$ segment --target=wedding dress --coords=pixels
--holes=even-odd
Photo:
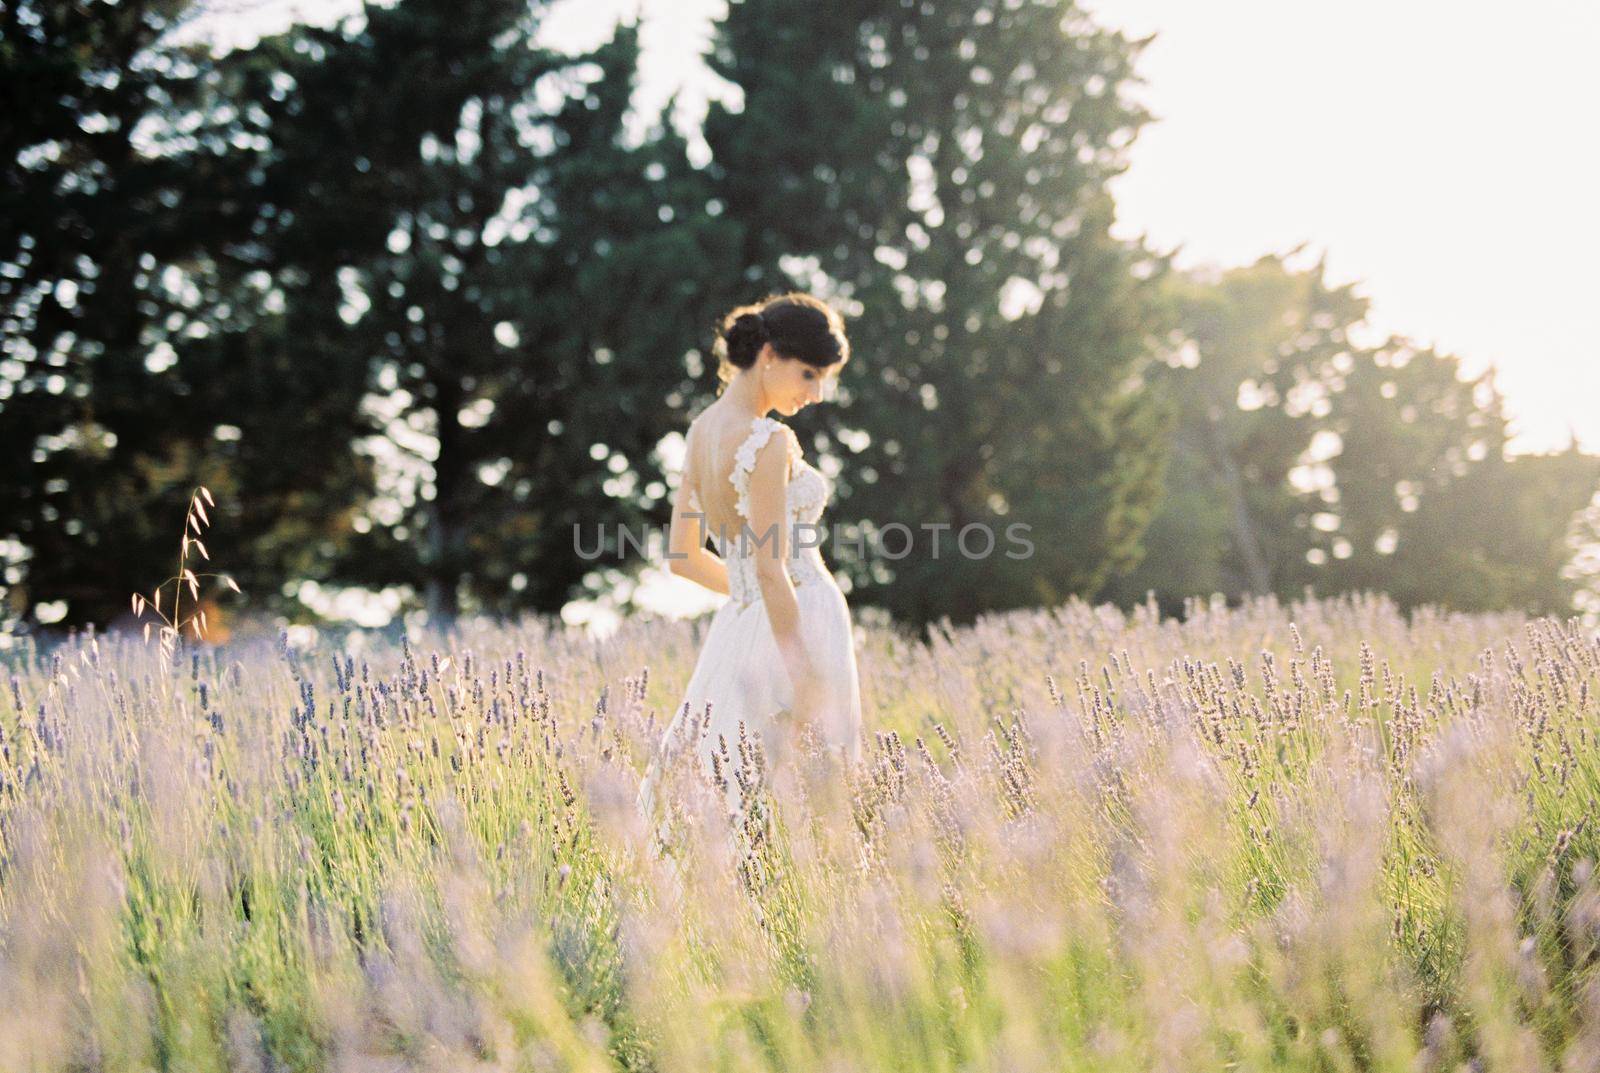
[[[773,540],[758,545],[750,514],[749,480],[758,452],[783,425],[765,416],[753,419],[751,430],[736,452],[729,479],[735,492],[741,532],[711,532],[712,541],[727,567],[730,598],[715,611],[695,669],[640,788],[637,803],[648,824],[655,811],[655,789],[664,765],[698,762],[705,775],[724,779],[730,814],[737,811],[739,796],[737,773],[745,764],[739,748],[741,722],[747,736],[759,736],[769,758],[782,754],[786,718],[794,699],[793,683],[778,648],[757,579],[757,555],[774,555]],[[785,566],[796,591],[801,639],[819,679],[823,698],[815,727],[824,745],[851,763],[860,759],[861,706],[852,625],[846,600],[817,549],[822,533],[819,522],[833,489],[830,480],[803,459],[797,444],[790,443],[791,474],[786,493],[788,554]],[[698,496],[691,488],[689,509],[702,512]]]

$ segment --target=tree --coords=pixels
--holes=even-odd
[[[221,251],[256,238],[251,179],[259,143],[258,114],[237,96],[205,46],[174,43],[191,5],[173,0],[47,4],[26,1],[5,6],[0,71],[9,104],[0,121],[0,293],[7,358],[0,366],[0,548],[6,549],[9,612],[26,620],[52,604],[50,618],[69,624],[107,621],[126,607],[129,590],[145,587],[170,569],[171,531],[194,484],[203,482],[219,493],[228,522],[218,533],[253,547],[262,570],[240,570],[247,587],[264,574],[276,577],[322,530],[293,504],[338,480],[339,456],[317,468],[255,433],[250,417],[272,418],[272,405],[303,419],[318,385],[315,371],[279,378],[239,342],[260,343],[273,329],[261,296],[218,270]],[[314,421],[288,442],[313,458],[326,456],[322,423]],[[268,381],[267,408],[247,408],[212,375],[220,367],[242,395]],[[246,509],[233,493],[248,488]]]
[[[1459,359],[1395,336],[1376,345],[1359,346],[1368,304],[1349,286],[1328,286],[1323,263],[1295,270],[1285,257],[1269,256],[1246,268],[1178,274],[1169,287],[1181,324],[1173,359],[1156,385],[1177,406],[1180,465],[1149,536],[1152,548],[1168,549],[1116,583],[1115,597],[1127,605],[1153,589],[1170,610],[1191,594],[1271,592],[1292,599],[1309,587],[1325,594],[1363,589],[1389,591],[1404,608],[1433,602],[1466,610],[1516,606],[1559,613],[1571,609],[1575,583],[1564,575],[1571,522],[1600,481],[1600,461],[1576,451],[1536,458],[1506,456],[1507,420],[1491,373],[1463,379]]]
[[[808,435],[816,452],[846,460],[830,519],[876,530],[900,522],[915,533],[912,553],[899,560],[839,558],[860,599],[915,623],[1092,594],[1139,559],[1139,538],[1155,508],[1166,446],[1164,412],[1140,382],[1160,333],[1153,301],[1164,260],[1110,235],[1114,212],[1106,183],[1125,166],[1125,149],[1147,116],[1126,98],[1140,44],[1100,29],[1067,2],[813,5],[782,0],[733,3],[719,31],[711,66],[744,92],[742,112],[713,107],[706,126],[712,188],[739,234],[739,271],[727,277],[740,296],[797,285],[823,290],[852,312],[853,359],[840,386],[847,409]],[[996,538],[991,554],[968,558],[957,535],[980,523]],[[1010,538],[1006,526],[1031,526],[1032,555]],[[976,529],[964,546],[978,556],[986,544]],[[948,526],[935,545],[925,526]],[[903,542],[886,534],[884,545],[895,554]]]
[[[1416,511],[1392,531],[1393,564],[1387,583],[1402,607],[1437,602],[1462,611],[1521,609],[1529,613],[1562,616],[1573,613],[1584,576],[1571,569],[1583,549],[1570,540],[1581,513],[1600,490],[1600,459],[1573,446],[1551,454],[1509,456],[1491,449],[1483,458],[1452,472],[1455,478],[1420,496]]]
[[[1221,273],[1205,270],[1170,275],[1163,294],[1177,325],[1169,342],[1167,359],[1152,375],[1152,389],[1175,410],[1174,466],[1148,537],[1152,548],[1168,549],[1165,555],[1150,554],[1136,570],[1115,580],[1106,594],[1126,606],[1140,601],[1150,589],[1170,611],[1179,611],[1186,596],[1205,593],[1292,592],[1303,582],[1309,503],[1338,494],[1325,488],[1294,485],[1315,478],[1315,456],[1327,443],[1316,438],[1319,416],[1329,405],[1319,391],[1348,355],[1348,331],[1364,317],[1365,305],[1349,288],[1328,288],[1320,270],[1290,271],[1282,257],[1268,256],[1253,265]]]
[[[362,22],[330,30],[303,28],[263,44],[240,63],[290,87],[268,110],[274,146],[264,179],[275,227],[264,241],[264,265],[283,292],[294,364],[337,364],[356,371],[368,394],[354,404],[365,424],[356,446],[375,461],[377,481],[352,521],[361,534],[340,558],[341,580],[371,585],[403,585],[422,593],[431,616],[449,618],[462,604],[478,610],[559,609],[591,567],[573,553],[573,525],[637,522],[666,497],[653,449],[672,415],[670,396],[685,380],[674,346],[690,333],[683,297],[695,287],[696,230],[672,225],[694,209],[685,199],[683,147],[666,131],[630,146],[624,129],[637,53],[636,33],[627,27],[592,56],[571,58],[534,42],[542,7],[519,0],[406,0],[389,8],[369,7]]]

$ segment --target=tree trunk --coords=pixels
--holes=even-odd
[[[1242,476],[1222,436],[1220,422],[1208,411],[1204,422],[1212,458],[1221,476],[1231,509],[1233,536],[1243,559],[1250,591],[1258,595],[1263,595],[1271,591],[1271,579],[1249,511]]]

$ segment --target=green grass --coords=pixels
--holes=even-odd
[[[1195,602],[1185,623],[1081,605],[995,616],[916,644],[883,626],[860,631],[868,749],[858,769],[772,769],[752,788],[737,832],[686,757],[663,783],[672,845],[656,856],[633,793],[696,658],[688,624],[639,621],[599,644],[545,622],[475,623],[398,648],[365,636],[353,651],[248,641],[163,657],[132,638],[87,638],[6,652],[0,696],[0,1070],[1274,1070],[1590,1069],[1600,1062],[1600,882],[1595,878],[1600,644],[1574,622],[1420,612],[1407,619],[1380,597],[1279,605],[1269,599],[1231,610]]]

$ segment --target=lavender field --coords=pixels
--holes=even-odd
[[[1594,874],[1600,640],[1571,621],[1399,612],[1383,597],[1225,607],[1194,603],[1185,622],[1080,605],[997,616],[913,644],[884,624],[861,630],[866,762],[844,773],[801,755],[753,757],[736,834],[719,813],[721,792],[682,762],[668,781],[661,856],[633,797],[699,647],[692,623],[630,622],[602,643],[543,621],[471,625],[404,646],[250,642],[162,653],[121,635],[0,652],[0,1070],[36,1070],[1108,1070],[1600,1070],[1600,882]]]

